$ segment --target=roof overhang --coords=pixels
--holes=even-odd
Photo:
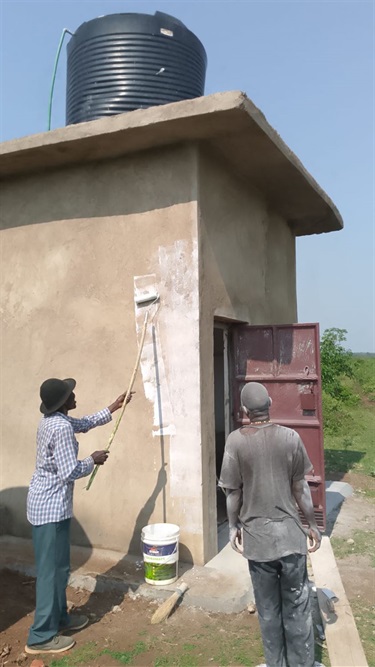
[[[305,235],[339,230],[344,226],[339,212],[331,200],[267,121],[261,111],[240,91],[221,93],[166,105],[158,106],[57,129],[52,131],[5,142],[0,145],[0,178],[5,179],[83,163],[116,158],[143,150],[184,142],[202,142],[220,153],[242,179],[262,193],[268,203],[287,220],[296,235]]]

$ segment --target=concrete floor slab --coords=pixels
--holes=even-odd
[[[218,529],[218,554],[204,566],[200,567],[179,562],[179,579],[175,584],[168,586],[154,586],[144,583],[142,556],[134,557],[110,550],[72,546],[71,551],[72,572],[69,583],[72,587],[101,592],[111,590],[120,590],[151,599],[160,600],[165,599],[174,592],[183,579],[190,587],[185,595],[182,604],[198,607],[210,612],[233,613],[240,612],[254,602],[253,592],[246,559],[232,550],[228,541],[228,525],[226,521]],[[3,535],[0,539],[0,568],[7,568],[24,573],[29,576],[35,576],[34,558],[31,540]],[[344,482],[328,482],[326,483],[327,517],[336,517],[343,501],[353,493],[352,487]]]
[[[190,586],[181,604],[198,607],[210,612],[235,613],[244,610],[253,599],[250,579],[247,570],[243,576],[239,569],[239,563],[246,566],[246,561],[227,545],[215,559],[215,563],[200,567],[179,562],[179,579],[171,586],[154,586],[144,583],[143,564],[140,558],[126,556],[118,552],[71,546],[71,559],[72,571],[69,583],[73,588],[80,588],[93,592],[102,592],[115,590],[160,601],[165,599],[174,592],[182,580]],[[35,569],[32,544],[31,540],[3,535],[0,539],[0,569],[5,568],[20,572],[28,576],[35,576]],[[232,569],[232,555],[228,550],[233,551],[233,557],[239,557]]]

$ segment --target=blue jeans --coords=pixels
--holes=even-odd
[[[313,667],[315,651],[313,625],[310,607],[309,590],[306,561],[306,556],[299,554],[292,554],[274,561],[266,562],[249,561],[249,566],[262,636],[265,659],[267,667]]]
[[[66,591],[70,570],[70,527],[71,519],[59,522],[46,524],[32,527],[32,532],[36,569],[36,607],[33,625],[30,629],[27,645],[33,645],[47,642],[57,635],[60,625],[67,622],[67,610]]]

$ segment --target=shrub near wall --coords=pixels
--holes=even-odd
[[[346,331],[342,329],[330,329],[324,332],[321,343],[322,379],[322,394],[326,471],[348,472],[353,471],[374,475],[375,463],[375,357],[368,355],[354,355],[342,345],[346,339]]]

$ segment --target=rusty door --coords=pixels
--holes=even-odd
[[[306,477],[311,490],[317,522],[321,529],[325,529],[325,490],[320,367],[319,324],[294,324],[287,325],[252,326],[242,325],[232,327],[232,367],[233,389],[232,400],[234,429],[249,422],[241,410],[240,393],[245,382],[258,381],[265,385],[272,399],[271,417],[274,422],[292,428],[298,432],[304,443],[315,471]]]

